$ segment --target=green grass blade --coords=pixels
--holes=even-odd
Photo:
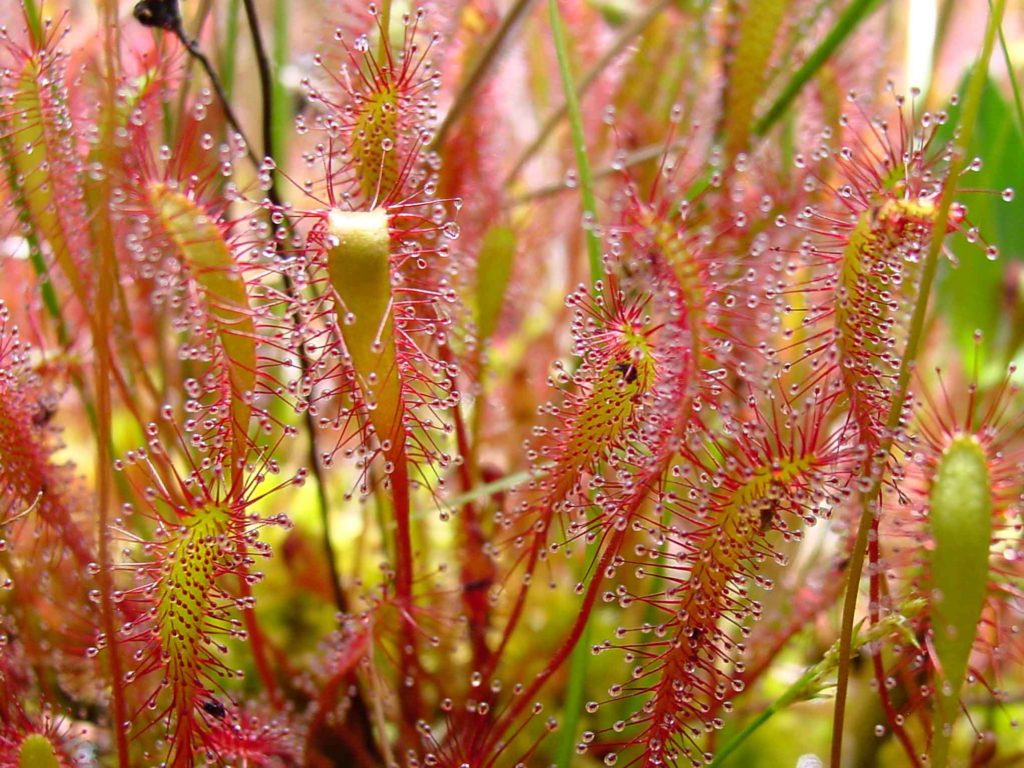
[[[564,720],[561,724],[556,752],[556,765],[560,768],[570,768],[575,748],[580,712],[583,707],[587,669],[591,653],[590,638],[593,616],[584,625],[579,639],[570,659],[569,675],[564,707]]]
[[[225,95],[230,99],[233,93],[235,75],[237,42],[239,35],[240,0],[230,0],[228,5],[221,65],[221,81]]]
[[[35,0],[23,0],[23,4],[26,20],[34,46],[39,47],[43,46],[45,39],[39,11]]]
[[[1000,25],[998,33],[1001,50],[1003,55],[1014,100],[1016,112],[1016,116],[1019,128],[1024,132],[1024,103],[1021,96],[1020,89],[1015,70],[1010,55],[1002,26]],[[990,10],[992,5],[990,0],[989,2]]]
[[[477,486],[470,491],[454,496],[447,500],[447,505],[452,508],[458,507],[468,503],[472,503],[497,493],[509,490],[530,479],[534,473],[530,471],[525,471],[507,475],[495,481]]]
[[[754,134],[758,136],[765,135],[786,110],[804,86],[846,39],[860,24],[878,4],[878,0],[853,0],[840,16],[835,25],[802,65],[792,76],[767,112],[755,123]]]
[[[564,26],[558,8],[557,0],[549,0],[550,21],[568,113],[578,170],[580,191],[585,215],[589,218],[589,225],[596,224],[596,201],[593,189],[593,180],[587,152],[581,112],[571,70]],[[590,623],[588,619],[571,658],[564,717],[556,750],[557,764],[562,768],[570,767],[582,706],[588,662]],[[603,277],[600,239],[591,226],[587,226],[585,233],[591,282],[595,283]]]
[[[578,168],[579,184],[584,213],[590,220],[591,225],[596,224],[596,201],[593,188],[593,179],[586,146],[581,110],[573,79],[564,25],[559,12],[557,0],[549,0],[550,21],[569,118],[575,155]],[[586,240],[591,280],[592,284],[603,278],[603,269],[600,238],[589,225],[586,229]]]
[[[293,116],[288,94],[282,75],[289,58],[289,0],[275,0],[274,13],[272,62],[273,66],[273,76],[271,98],[274,119],[271,128],[271,146],[273,156],[278,163],[285,163],[286,139]]]

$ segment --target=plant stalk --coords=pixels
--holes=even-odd
[[[929,247],[924,263],[917,301],[912,316],[906,349],[901,361],[896,389],[888,415],[881,451],[887,458],[892,447],[894,432],[899,424],[914,366],[922,339],[929,298],[936,273],[958,179],[966,160],[965,153],[971,142],[996,35],[1005,9],[1006,0],[996,0],[988,20],[981,54],[969,82],[960,124],[960,134],[940,201]],[[840,768],[842,761],[842,746],[845,709],[849,685],[853,631],[860,582],[870,533],[875,515],[880,513],[880,491],[885,469],[884,464],[872,469],[870,488],[861,495],[862,510],[854,548],[849,562],[840,636],[840,650],[831,751],[831,768]]]

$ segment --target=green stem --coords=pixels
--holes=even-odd
[[[764,116],[755,123],[754,133],[757,137],[765,135],[786,110],[805,85],[836,50],[870,13],[878,3],[878,0],[855,0],[844,10],[826,37],[808,57],[802,66],[795,72]]]
[[[717,751],[710,768],[720,768],[731,754],[737,750],[744,742],[773,716],[786,708],[800,697],[807,687],[819,674],[816,666],[812,666],[778,698],[764,709],[727,743]]]
[[[289,53],[289,2],[285,0],[275,0],[274,10],[273,43],[273,70],[274,76],[271,86],[272,115],[270,144],[272,157],[279,163],[285,163],[285,146],[292,115],[289,107],[287,90],[282,79],[282,74],[288,61]],[[275,175],[280,171],[275,170]]]
[[[224,43],[220,65],[222,86],[226,97],[230,100],[232,96],[235,76],[237,43],[239,32],[239,22],[240,0],[230,0],[227,13]]]
[[[1006,0],[996,0],[987,26],[981,55],[971,75],[961,117],[959,138],[940,201],[929,249],[925,259],[918,296],[911,320],[907,345],[901,362],[896,390],[889,410],[881,453],[888,456],[893,440],[893,432],[898,427],[912,373],[922,339],[929,297],[936,272],[958,179],[966,161],[965,152],[971,143],[995,38],[1005,8]],[[884,475],[884,466],[872,471],[871,486],[861,497],[862,507],[855,545],[849,563],[840,637],[839,664],[833,726],[831,757],[832,768],[841,766],[844,717],[849,683],[853,629],[860,583],[869,536]]]
[[[1008,75],[1015,106],[1017,119],[1019,128],[1024,132],[1024,103],[1021,96],[1019,85],[1015,70],[1010,55],[1001,24],[998,31],[1000,45]],[[991,11],[992,7],[991,0],[989,0],[989,6]]]
[[[42,48],[45,41],[43,28],[38,7],[35,0],[23,0],[23,4],[26,20],[32,40],[33,46],[38,49]]]
[[[584,214],[589,220],[585,231],[591,282],[595,283],[604,277],[602,260],[600,239],[594,229],[596,222],[596,202],[593,186],[593,180],[587,151],[581,111],[573,80],[564,26],[559,12],[557,0],[549,0],[550,23],[568,112],[579,178],[579,182]]]
[[[597,80],[599,76],[637,36],[644,32],[663,10],[669,6],[673,0],[659,0],[643,14],[639,16],[625,28],[600,58],[580,79],[573,92],[575,100],[581,98]],[[502,183],[502,187],[509,188],[522,170],[568,113],[569,107],[568,101],[547,117],[537,135],[520,154]]]

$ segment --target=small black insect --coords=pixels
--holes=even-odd
[[[630,363],[619,363],[615,365],[616,370],[623,376],[624,381],[628,384],[634,383],[638,377],[638,372],[636,366]]]
[[[761,508],[760,513],[760,520],[759,531],[763,536],[771,527],[779,508],[780,502],[776,499],[770,499],[766,505]]]
[[[136,20],[144,26],[158,28],[170,31],[176,31],[181,23],[181,19],[178,0],[141,0],[134,6],[133,13]]]
[[[463,586],[463,590],[468,593],[469,592],[477,591],[486,589],[490,587],[492,583],[492,579],[487,578],[468,581]]]
[[[210,699],[202,703],[203,710],[212,716],[219,720],[223,720],[226,715],[226,709],[220,702],[214,699]]]
[[[32,417],[33,426],[40,427],[46,426],[51,420],[56,413],[56,409],[46,403],[40,402],[36,411]]]

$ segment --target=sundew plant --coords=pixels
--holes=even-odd
[[[1024,397],[1024,207],[1014,191],[1024,180],[1024,8],[1018,0],[375,0],[0,0],[0,768],[272,766],[423,768],[1012,766],[1024,764]]]

